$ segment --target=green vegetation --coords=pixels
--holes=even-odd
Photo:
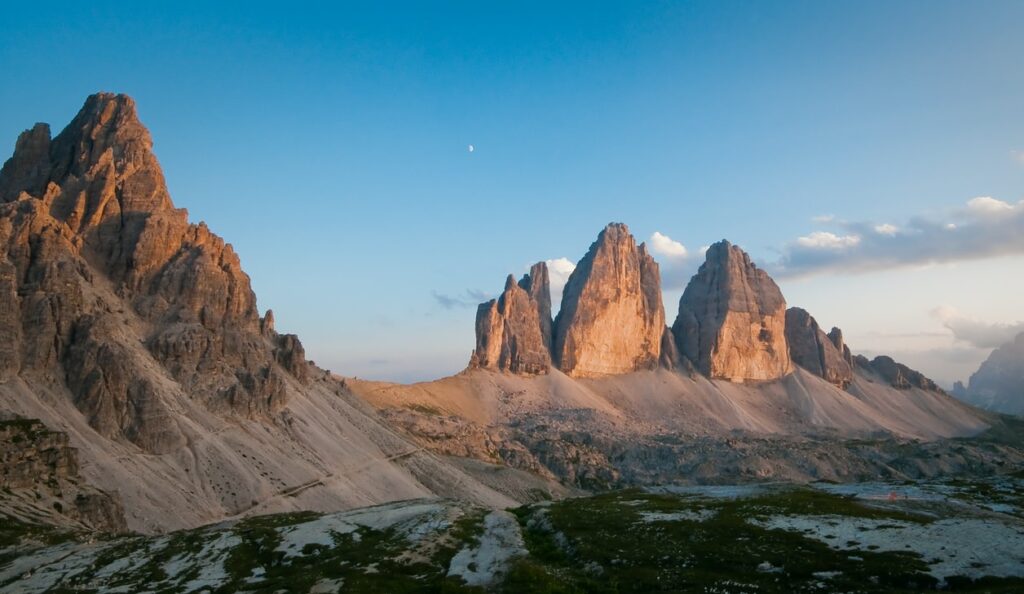
[[[505,583],[508,590],[558,593],[725,592],[742,591],[775,592],[825,591],[860,592],[915,592],[938,588],[938,580],[927,573],[926,561],[910,552],[841,551],[797,532],[762,528],[750,520],[779,515],[843,516],[903,522],[929,522],[926,517],[863,505],[854,499],[802,488],[789,488],[741,499],[720,499],[654,494],[631,490],[554,503],[545,508],[525,507],[516,510],[531,557],[516,565]],[[991,580],[977,583],[958,578],[946,586],[958,591],[1021,591],[1024,580]],[[644,514],[674,514],[670,520],[663,521]]]
[[[929,573],[930,560],[910,551],[885,551],[850,540],[830,546],[826,536],[767,527],[770,518],[813,518],[825,524],[855,517],[867,521],[861,530],[881,530],[892,525],[925,529],[940,518],[976,513],[991,519],[983,506],[995,500],[1020,505],[1021,480],[999,479],[949,482],[929,487],[983,507],[970,508],[925,500],[909,505],[881,500],[867,501],[803,486],[768,486],[744,492],[742,497],[712,497],[699,492],[629,489],[587,497],[525,505],[514,510],[529,555],[514,560],[496,582],[484,590],[447,575],[454,556],[464,547],[480,545],[487,511],[470,506],[446,507],[441,515],[425,515],[378,530],[303,512],[248,518],[229,527],[210,527],[157,537],[122,537],[92,546],[83,570],[65,577],[50,593],[148,590],[162,594],[185,591],[234,592],[307,592],[317,586],[349,592],[479,594],[485,592],[559,594],[620,594],[656,592],[774,593],[793,592],[907,593],[933,590],[1006,593],[1024,591],[1024,578],[949,578],[943,583]],[[33,538],[36,543],[63,542],[70,535],[10,522],[0,524],[0,552]],[[306,543],[289,549],[286,542]],[[919,502],[926,513],[913,512]]]
[[[445,577],[451,559],[459,549],[469,543],[475,543],[483,529],[483,512],[476,512],[462,517],[454,522],[439,541],[432,542],[433,547],[427,550],[416,550],[396,528],[377,530],[361,527],[351,533],[332,533],[333,545],[306,544],[300,555],[289,557],[283,552],[276,550],[282,542],[282,533],[275,528],[301,523],[312,519],[293,517],[282,521],[281,517],[248,519],[236,526],[233,531],[243,542],[233,548],[225,565],[230,577],[228,582],[215,591],[227,593],[242,590],[253,592],[306,592],[320,581],[343,583],[345,592],[436,593],[470,593],[483,591],[465,586],[461,580]]]

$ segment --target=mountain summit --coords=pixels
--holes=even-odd
[[[255,297],[233,249],[203,224],[189,224],[186,211],[173,206],[147,130],[139,123],[134,102],[128,96],[102,93],[90,96],[72,122],[52,140],[47,126],[40,123],[20,136],[13,156],[0,171],[0,243],[3,247],[0,288],[22,314],[5,318],[5,334],[23,339],[24,349],[8,351],[0,365],[7,373],[33,373],[68,383],[78,407],[97,431],[110,438],[122,437],[155,454],[179,448],[186,440],[167,408],[171,392],[182,390],[212,410],[250,416],[277,410],[286,401],[283,373],[300,382],[309,374],[296,339],[261,333]],[[155,361],[174,382],[164,382],[145,372]]]
[[[513,501],[414,445],[381,424],[346,388],[344,382],[307,362],[297,336],[277,333],[270,311],[261,319],[251,285],[232,247],[172,203],[149,134],[139,121],[134,100],[124,95],[101,93],[90,96],[69,125],[52,139],[49,126],[39,123],[19,136],[13,156],[0,168],[0,423],[37,423],[57,437],[38,440],[39,447],[1,443],[21,458],[79,460],[82,477],[66,472],[9,485],[0,495],[0,509],[34,509],[36,514],[64,516],[57,523],[110,515],[120,508],[117,500],[83,509],[61,498],[51,485],[90,484],[122,499],[126,517],[107,522],[143,532],[194,526],[241,514],[294,508],[332,510],[402,499],[444,494],[503,506]],[[21,440],[21,434],[0,425],[0,439]],[[62,489],[69,496],[90,491]]]

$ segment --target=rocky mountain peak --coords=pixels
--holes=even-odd
[[[529,273],[522,278],[519,284],[530,296],[537,305],[540,322],[542,339],[550,352],[553,343],[552,330],[552,313],[549,271],[545,262],[541,261],[532,266]]]
[[[1024,333],[1019,333],[1015,338],[995,349],[970,377],[968,386],[960,385],[957,396],[975,406],[1008,414],[1024,415]]]
[[[832,335],[836,337],[836,341],[821,330],[816,320],[804,309],[793,307],[786,310],[785,323],[785,333],[790,355],[794,363],[844,389],[853,381],[853,368],[844,355],[841,331],[837,328],[832,328]]]
[[[577,376],[594,376],[625,373],[657,366],[660,357],[664,320],[661,298],[659,267],[643,245],[638,247],[626,224],[610,223],[600,234],[568,279],[554,330],[554,354],[560,369],[567,374]]]
[[[706,253],[706,259],[686,288],[680,300],[679,313],[672,329],[681,354],[693,362],[696,368],[709,377],[738,381],[775,379],[791,372],[791,362],[785,336],[785,301],[779,288],[766,272],[757,267],[745,251],[725,240],[711,245]]]
[[[147,129],[139,121],[134,101],[125,94],[98,93],[90,96],[73,120],[56,138],[50,139],[49,125],[39,123],[21,135],[12,158],[5,164],[2,175],[4,181],[0,186],[0,200],[14,201],[22,191],[38,198],[45,197],[49,182],[63,186],[74,180],[76,188],[101,193],[104,188],[96,187],[97,183],[115,188],[118,213],[151,212],[173,208],[160,167],[152,151],[152,140]],[[69,203],[55,213],[64,218],[76,213]]]
[[[303,351],[295,338],[261,331],[254,293],[233,249],[203,224],[189,224],[185,210],[174,209],[148,131],[139,121],[134,101],[125,95],[101,93],[90,96],[72,122],[52,140],[47,126],[39,123],[19,137],[14,154],[0,169],[0,296],[0,337],[10,337],[12,346],[0,349],[0,375],[43,375],[68,388],[71,398],[96,430],[108,437],[126,439],[149,451],[164,451],[180,446],[185,440],[172,420],[167,404],[183,393],[218,412],[250,416],[277,410],[287,399],[285,375],[303,383],[307,377]]]
[[[513,274],[507,277],[503,293],[497,298],[479,305],[476,320],[476,347],[471,357],[470,366],[509,371],[514,373],[537,374],[546,373],[551,366],[550,317],[550,295],[548,291],[546,263],[540,262],[531,268],[531,272],[517,283]]]

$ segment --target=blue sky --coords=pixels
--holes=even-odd
[[[624,221],[642,241],[657,231],[687,248],[659,254],[667,275],[666,310],[673,320],[681,282],[699,262],[699,248],[723,237],[741,245],[777,275],[789,302],[806,307],[825,326],[842,325],[855,351],[891,353],[946,383],[969,374],[994,340],[1023,318],[1024,225],[1024,167],[1024,2],[762,2],[623,3],[477,2],[453,3],[262,4],[258,3],[20,3],[5,7],[0,29],[0,139],[9,155],[18,132],[41,120],[61,129],[89,93],[105,89],[135,96],[176,202],[236,246],[263,308],[274,308],[279,329],[300,334],[312,359],[342,374],[407,381],[449,374],[464,366],[472,346],[473,299],[500,291],[505,275],[540,259],[578,259],[606,222]],[[957,240],[950,242],[937,229],[957,224]],[[974,201],[989,196],[1010,208]]]

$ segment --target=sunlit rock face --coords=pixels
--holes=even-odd
[[[530,273],[517,284],[512,274],[507,279],[505,289],[499,298],[481,304],[478,308],[476,322],[476,347],[471,359],[471,366],[528,374],[546,373],[550,367],[551,329],[549,280],[546,265],[541,262],[533,266]]]
[[[821,330],[816,320],[805,310],[794,307],[786,310],[786,338],[791,358],[794,363],[844,389],[853,381],[853,370],[844,353],[845,346],[842,341],[841,331],[837,328],[833,328],[831,333],[835,340]]]
[[[571,376],[584,377],[626,373],[656,367],[659,362],[665,323],[662,305],[659,268],[643,244],[638,246],[626,225],[612,222],[603,230],[570,276],[565,287],[560,311],[555,321],[554,336],[554,358],[560,370]]]
[[[680,300],[679,313],[672,328],[680,353],[692,362],[700,372],[712,378],[736,381],[777,379],[793,370],[785,335],[785,301],[777,285],[766,272],[756,267],[743,250],[724,240],[713,245],[707,250],[705,262],[687,286]]]
[[[38,124],[18,137],[14,154],[0,170],[0,332],[6,343],[0,350],[0,376],[39,375],[67,385],[76,404],[96,430],[108,437],[126,439],[148,451],[171,451],[185,442],[167,407],[173,392],[183,393],[216,412],[251,416],[278,410],[286,401],[285,373],[303,383],[307,366],[297,340],[262,332],[254,295],[234,249],[202,224],[189,224],[186,211],[173,206],[147,130],[140,122],[132,98],[102,92],[90,97],[70,124],[52,140],[48,125]]]

